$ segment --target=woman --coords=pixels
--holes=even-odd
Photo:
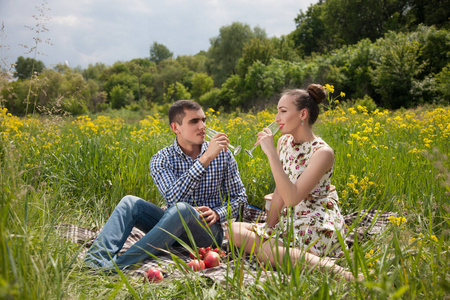
[[[266,128],[259,133],[255,145],[260,144],[269,161],[276,185],[268,215],[267,222],[263,224],[241,223],[237,222],[232,223],[228,237],[233,239],[236,246],[241,247],[248,253],[255,252],[261,261],[269,261],[272,265],[281,264],[284,256],[288,253],[293,263],[304,257],[310,266],[329,267],[333,272],[343,275],[346,280],[353,280],[353,275],[323,256],[341,256],[342,252],[336,232],[344,233],[344,221],[338,206],[338,197],[336,191],[331,189],[330,179],[333,173],[334,157],[333,151],[321,138],[314,135],[312,128],[319,114],[319,105],[326,97],[326,93],[322,86],[317,84],[310,84],[306,90],[298,89],[288,91],[283,94],[278,103],[278,112],[276,118],[283,136],[279,139],[277,149],[274,146],[272,133]]]

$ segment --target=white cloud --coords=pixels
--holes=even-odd
[[[53,25],[57,26],[61,26],[74,27],[74,29],[86,28],[88,25],[94,21],[93,19],[75,15],[73,14],[68,14],[68,15],[52,17],[51,22]]]
[[[90,63],[102,62],[110,65],[117,61],[124,61],[136,58],[149,56],[149,48],[154,41],[164,44],[176,55],[192,55],[209,48],[211,38],[218,35],[220,27],[229,25],[233,22],[241,22],[253,27],[258,26],[266,30],[268,36],[278,36],[292,32],[295,28],[294,18],[298,15],[300,9],[305,9],[316,0],[186,0],[48,0],[49,11],[44,12],[50,17],[47,26],[50,30],[39,36],[44,40],[50,38],[53,46],[39,45],[48,56],[38,57],[48,66],[68,61],[72,67],[79,65],[85,67]],[[34,26],[36,22],[31,16],[39,14],[31,0],[0,0],[0,19],[5,25],[6,42],[10,47],[6,56],[13,61],[25,51],[17,45],[32,43],[35,34],[24,26]]]

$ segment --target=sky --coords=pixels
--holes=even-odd
[[[295,28],[294,20],[301,10],[305,11],[312,4],[318,0],[46,0],[0,0],[0,59],[13,64],[19,56],[30,57],[43,61],[47,68],[52,68],[57,64],[64,63],[72,67],[86,68],[89,64],[101,63],[111,65],[118,61],[128,61],[135,58],[148,58],[150,46],[155,42],[165,45],[176,57],[180,55],[194,55],[202,50],[207,51],[210,46],[210,39],[219,35],[221,27],[230,25],[234,22],[246,23],[252,28],[258,26],[265,30],[268,37],[279,36],[291,33]],[[30,52],[36,44],[36,51]]]

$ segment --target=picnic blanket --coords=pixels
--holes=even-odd
[[[389,217],[396,216],[396,213],[376,210],[364,210],[344,216],[345,222],[348,227],[348,234],[344,240],[350,248],[352,247],[356,236],[359,241],[371,235],[382,233],[386,228],[389,222]],[[156,258],[151,258],[142,262],[136,267],[122,270],[131,276],[136,277],[144,276],[147,271],[152,268],[159,268],[163,272],[165,277],[179,278],[187,275],[179,269],[175,267],[176,263],[173,259],[173,256],[187,263],[191,260],[188,251],[182,247],[172,247],[166,252]],[[78,256],[82,260],[90,247],[101,230],[93,230],[70,224],[59,224],[57,229],[61,236],[67,240],[84,245]],[[197,273],[219,282],[224,282],[234,268],[233,261],[229,259],[231,263],[227,264],[223,263],[217,267],[203,270]],[[241,274],[243,283],[255,282],[255,279],[259,278],[256,266],[254,259],[248,257],[239,265],[245,270]],[[265,212],[257,208],[248,205],[242,212],[242,221],[247,222],[265,222],[267,217]],[[146,234],[140,230],[134,227],[123,247],[119,253],[119,255],[128,250],[131,246]],[[225,240],[221,248],[227,251],[229,241]]]
[[[179,245],[178,247],[170,247],[168,251],[160,255],[156,258],[151,258],[146,260],[131,268],[124,268],[123,272],[133,277],[143,277],[148,270],[154,268],[160,269],[165,277],[180,278],[189,274],[196,275],[192,273],[183,272],[176,267],[176,263],[173,259],[173,257],[183,261],[187,264],[191,260],[189,251]],[[90,247],[101,230],[93,230],[75,225],[69,224],[58,224],[58,230],[62,237],[70,241],[81,244],[84,246],[77,257],[82,260]],[[231,276],[230,272],[233,272],[234,266],[233,261],[229,265],[222,263],[216,267],[203,270],[196,273],[198,275],[208,277],[218,282],[225,282],[227,276]],[[243,265],[239,265],[245,270],[241,275],[243,276],[241,280],[245,284],[255,281],[258,277],[255,265],[255,261],[247,258],[243,260]],[[127,250],[146,234],[137,228],[133,228],[123,247],[119,252],[119,255],[124,253]],[[227,240],[222,245],[222,249],[227,249],[228,245]]]

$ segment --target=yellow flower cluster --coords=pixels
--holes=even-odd
[[[109,117],[105,116],[100,116],[93,120],[88,116],[79,116],[71,123],[76,125],[79,130],[86,136],[91,137],[95,136],[99,134],[103,136],[105,135],[109,135],[113,134],[124,126],[124,122],[122,119],[118,118],[113,119]]]
[[[350,121],[353,126],[347,128],[345,135],[347,144],[353,147],[348,149],[356,149],[352,146],[357,146],[361,149],[367,149],[366,145],[373,149],[382,150],[397,149],[400,141],[409,148],[406,152],[417,159],[423,158],[423,154],[433,149],[435,144],[447,144],[450,136],[450,109],[446,108],[438,108],[431,110],[418,109],[414,110],[390,112],[387,110],[376,109],[370,113],[365,106],[358,105],[344,109],[340,106],[327,110],[322,114],[321,121],[337,129],[342,128],[342,125],[347,126]],[[347,153],[346,157],[353,157],[352,153]],[[390,155],[386,151],[385,156]],[[386,136],[386,132],[391,133]]]
[[[410,239],[410,243],[414,243],[417,239],[419,241],[417,242],[419,246],[421,246],[421,242],[424,238],[424,235],[421,233],[419,233],[418,238],[411,237]],[[429,240],[435,243],[437,243],[439,241],[437,237],[434,235],[430,235]]]
[[[366,251],[365,256],[367,263],[367,267],[368,265],[369,269],[373,269],[375,266],[378,260],[374,257],[377,256],[380,251],[380,247],[377,247],[375,252],[373,248],[371,248],[367,253]]]
[[[140,128],[136,130],[131,131],[131,138],[133,141],[144,142],[150,141],[153,138],[158,137],[162,134],[167,134],[170,130],[169,126],[166,124],[158,113],[153,116],[149,115],[144,119],[139,122]]]
[[[325,84],[324,89],[328,91],[330,93],[334,93],[334,86],[329,84]]]
[[[414,243],[417,239],[413,237],[410,238],[410,243]],[[423,239],[423,235],[421,232],[418,237],[418,239]]]
[[[76,120],[71,123],[75,125],[85,134],[85,135],[90,136],[97,133],[99,130],[98,126],[95,125],[94,122],[92,122],[91,118],[87,116],[78,116]]]
[[[388,216],[388,221],[392,224],[398,227],[399,227],[405,223],[407,222],[406,218],[402,217],[398,217],[390,216],[389,218]]]
[[[1,110],[0,108],[0,133],[2,138],[8,139],[13,137],[17,137],[21,138],[22,130],[25,125],[25,122],[19,118],[8,113],[6,108],[2,108]]]
[[[362,192],[363,194],[367,191],[369,187],[375,185],[375,183],[369,180],[370,179],[366,176],[364,177],[359,180],[358,179],[355,175],[351,174],[349,179],[347,183],[347,187],[349,187],[351,191],[352,192],[357,196]],[[346,191],[344,196],[343,194],[343,198],[344,197],[348,194],[347,193]]]
[[[260,157],[257,157],[253,158],[245,164],[249,167],[255,168],[253,167],[258,166],[263,163],[263,159],[259,158]]]

